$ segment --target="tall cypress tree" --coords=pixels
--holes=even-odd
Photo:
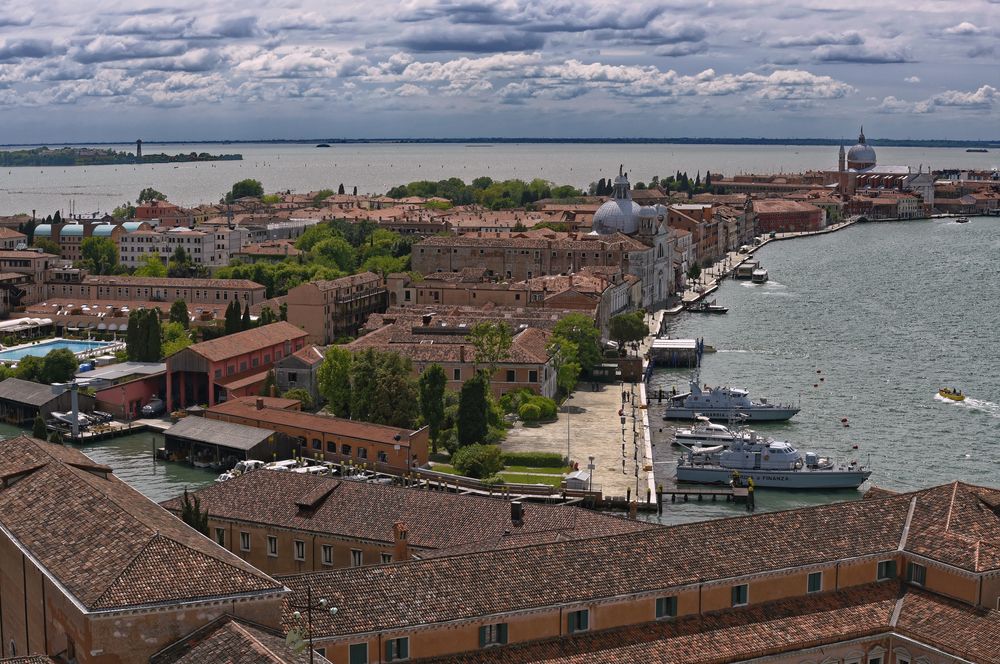
[[[249,304],[247,301],[244,309],[242,314],[241,325],[241,330],[249,330],[253,327],[250,315]],[[238,303],[237,306],[238,309]]]

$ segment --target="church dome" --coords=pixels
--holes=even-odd
[[[612,234],[618,232],[628,234],[636,232],[638,227],[637,222],[641,207],[629,198],[614,198],[602,204],[594,214],[592,225],[594,231],[600,234]]]
[[[862,129],[857,144],[850,148],[847,155],[847,164],[848,168],[857,169],[862,169],[874,166],[876,163],[876,155],[874,149],[867,143]]]

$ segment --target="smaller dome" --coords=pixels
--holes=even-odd
[[[862,128],[858,139],[858,143],[849,149],[847,156],[848,168],[858,169],[867,168],[876,165],[876,155],[874,150],[867,142]]]
[[[653,219],[657,217],[657,211],[654,207],[650,206],[641,206],[639,212],[639,217],[645,219]]]
[[[630,199],[626,198],[608,200],[600,206],[593,216],[592,229],[599,234],[611,234],[618,232],[629,234],[637,231],[637,221],[640,211],[640,206]]]

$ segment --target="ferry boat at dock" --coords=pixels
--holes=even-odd
[[[742,389],[725,387],[710,388],[706,385],[703,389],[696,378],[690,381],[690,393],[670,395],[663,417],[664,420],[680,419],[685,420],[696,419],[699,415],[719,420],[734,420],[742,418],[748,421],[783,421],[789,419],[799,412],[800,408],[788,405],[770,403],[765,399],[752,402],[747,391]]]
[[[756,487],[799,489],[857,489],[872,473],[853,461],[847,464],[840,464],[811,452],[801,452],[788,442],[757,438],[754,433],[748,441],[737,437],[728,449],[721,446],[687,448],[687,454],[678,460],[676,478],[678,482],[706,484],[726,484],[731,482],[737,472],[741,481],[752,478]]]
[[[752,283],[761,284],[765,283],[769,280],[769,276],[767,270],[763,268],[758,268],[752,271],[751,279]]]

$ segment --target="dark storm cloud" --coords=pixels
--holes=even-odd
[[[23,59],[44,58],[60,52],[53,44],[52,40],[30,39],[13,39],[0,41],[0,62],[18,61]]]
[[[508,30],[494,31],[487,31],[459,28],[434,29],[430,28],[418,28],[408,30],[399,38],[387,43],[421,53],[442,52],[495,53],[517,51],[531,51],[544,47],[545,39],[543,35]]]

